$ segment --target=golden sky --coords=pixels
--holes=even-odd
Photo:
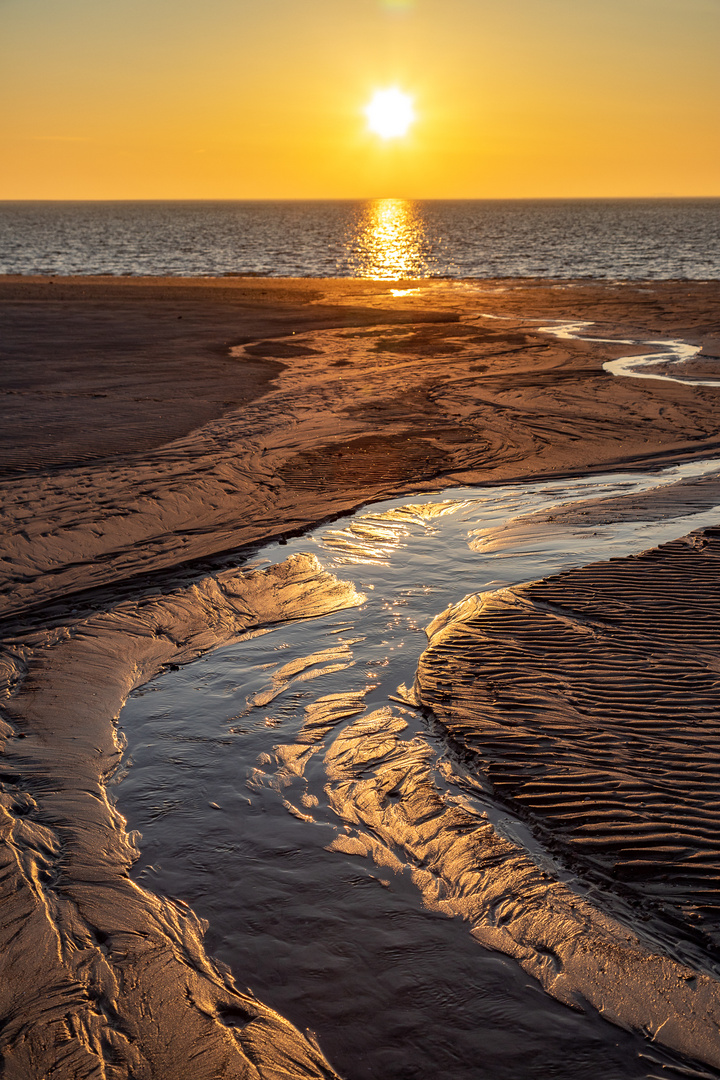
[[[351,197],[474,198],[720,195],[720,0],[57,0],[0,0],[1,198],[340,198]],[[416,120],[406,137],[384,140],[368,130],[364,109],[376,90],[392,86],[413,97]]]

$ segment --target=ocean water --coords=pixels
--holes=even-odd
[[[408,277],[519,277],[611,279],[720,279],[720,199],[411,201],[399,199],[340,201],[16,202],[0,202],[0,274],[82,274],[207,276],[244,275],[304,277],[362,277],[380,279]]]

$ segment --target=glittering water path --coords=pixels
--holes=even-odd
[[[720,277],[720,199],[431,200],[379,199],[375,200],[301,201],[0,202],[0,273],[220,276],[230,274],[289,277],[367,277],[381,279],[408,277],[498,277],[589,278],[610,280],[705,279]]]

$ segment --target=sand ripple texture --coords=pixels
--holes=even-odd
[[[651,924],[663,916],[667,952],[679,958],[697,957],[700,943],[710,970],[716,974],[720,925],[720,865],[717,846],[720,764],[717,615],[720,532],[710,529],[637,556],[588,566],[536,583],[468,598],[429,626],[430,645],[421,658],[417,678],[417,694],[485,775],[496,794],[543,836],[550,849],[564,854],[568,865],[589,867],[599,888],[612,884]],[[621,975],[627,988],[632,980],[627,971]]]

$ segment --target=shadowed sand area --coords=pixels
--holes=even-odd
[[[646,340],[665,338],[703,345],[703,374],[717,353],[720,283],[611,284],[515,282],[210,281],[0,278],[2,360],[0,446],[2,677],[2,825],[0,1047],[7,1077],[315,1077],[336,1075],[314,1042],[235,983],[252,986],[252,972],[228,972],[205,954],[202,925],[190,909],[139,887],[129,878],[136,843],[105,792],[123,748],[115,722],[129,693],[165,668],[272,626],[358,605],[363,597],[304,555],[263,571],[238,572],[236,549],[293,533],[379,498],[452,486],[588,473],[716,456],[719,388],[611,376],[601,365],[622,356],[647,354]],[[692,1057],[720,1068],[717,899],[718,723],[717,700],[718,534],[709,529],[644,555],[586,567],[537,583],[469,599],[434,621],[415,690],[500,798],[515,808],[552,852],[609,895],[600,931],[591,904],[557,882],[546,883],[488,826],[485,841],[457,813],[421,837],[428,877],[417,880],[428,904],[470,920],[478,940],[516,956],[559,1000],[590,1005]],[[420,833],[436,797],[420,756],[402,776],[377,765],[390,743],[362,717],[328,751],[329,796],[340,816],[365,815],[382,843],[400,844],[414,812]],[[634,906],[668,942],[662,955],[615,930],[613,900]],[[542,332],[550,321],[592,320],[592,334],[638,344],[561,340]],[[698,480],[664,499],[689,510],[718,504],[711,481]],[[488,919],[481,876],[505,866]],[[402,820],[382,815],[387,784],[405,799]],[[605,986],[626,980],[625,1005],[602,1006]],[[543,971],[521,942],[543,937]],[[565,510],[601,521],[608,505]],[[613,510],[638,515],[641,496]],[[468,871],[458,892],[453,860]]]

